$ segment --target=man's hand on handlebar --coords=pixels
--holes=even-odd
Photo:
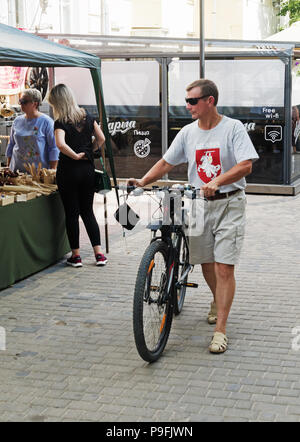
[[[219,189],[219,187],[217,183],[213,180],[201,187],[201,189],[204,193],[205,198],[206,197],[210,197],[215,195],[215,194]]]
[[[129,180],[128,178],[126,185],[128,186],[143,187],[144,185],[142,179],[140,179],[130,178]]]

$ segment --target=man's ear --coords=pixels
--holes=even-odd
[[[213,96],[209,96],[209,98],[208,99],[210,104],[215,105],[215,98]]]

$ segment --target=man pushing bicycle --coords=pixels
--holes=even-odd
[[[208,350],[214,353],[221,353],[227,350],[228,340],[226,333],[226,325],[235,292],[235,286],[234,267],[238,262],[244,236],[246,199],[244,190],[246,185],[245,177],[252,172],[252,162],[259,158],[243,124],[239,121],[219,114],[217,109],[218,97],[218,89],[212,81],[205,79],[201,79],[190,84],[187,88],[186,107],[195,121],[182,128],[163,157],[140,179],[129,178],[128,185],[143,187],[159,179],[181,163],[188,163],[188,182],[197,188],[201,188],[206,198],[204,217],[204,232],[199,236],[190,237],[190,264],[201,264],[204,277],[213,295],[213,299],[207,320],[211,324],[216,324],[214,334]]]

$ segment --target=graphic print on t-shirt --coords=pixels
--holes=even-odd
[[[197,171],[200,178],[205,184],[209,182],[221,174],[220,147],[212,148],[204,147],[196,150],[196,159]]]

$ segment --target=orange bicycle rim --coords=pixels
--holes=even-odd
[[[151,271],[154,265],[154,259],[152,259],[152,261],[150,263],[147,273],[149,274]]]
[[[160,332],[161,334],[165,325],[166,318],[166,314],[164,314],[164,315],[161,322],[160,327]]]

